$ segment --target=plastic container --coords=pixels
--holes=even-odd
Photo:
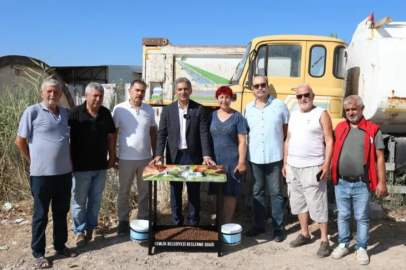
[[[241,243],[241,235],[242,229],[241,225],[233,223],[228,223],[230,224],[226,224],[222,225],[221,229],[222,235],[222,240],[225,245],[233,246],[238,245]]]
[[[135,220],[130,223],[130,239],[133,241],[140,242],[144,242],[148,240],[149,226],[149,221],[147,220]]]

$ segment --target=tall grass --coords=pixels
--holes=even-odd
[[[31,197],[28,179],[29,179],[29,164],[20,153],[14,142],[16,137],[21,116],[26,108],[38,102],[40,99],[39,90],[44,79],[52,78],[51,73],[54,69],[49,67],[44,64],[31,59],[33,63],[33,68],[29,67],[24,67],[22,77],[24,84],[18,83],[3,86],[0,89],[0,201],[16,201],[29,198]]]
[[[37,90],[34,86],[12,85],[7,85],[0,92],[0,178],[0,196],[1,200],[12,201],[25,199],[30,196],[28,179],[29,177],[29,164],[20,153],[14,142],[16,137],[21,116],[24,110],[29,106],[37,102],[39,95]]]

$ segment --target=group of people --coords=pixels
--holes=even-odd
[[[339,245],[332,253],[332,257],[338,259],[349,253],[351,205],[354,205],[355,218],[357,222],[357,259],[360,264],[366,264],[370,261],[366,251],[369,226],[369,204],[372,191],[379,197],[387,196],[382,134],[378,126],[366,120],[363,116],[364,106],[360,97],[351,95],[345,99],[344,104],[347,119],[337,126],[334,135],[331,119],[326,110],[313,105],[314,95],[312,88],[306,84],[298,85],[296,93],[299,109],[291,114],[284,102],[270,96],[267,76],[254,76],[251,90],[256,99],[247,105],[242,114],[229,107],[235,95],[228,86],[219,87],[215,93],[219,109],[209,114],[204,106],[191,100],[192,84],[186,77],[178,78],[175,82],[176,101],[162,109],[158,131],[153,108],[143,101],[147,87],[144,81],[136,80],[130,84],[129,99],[114,107],[113,113],[103,106],[104,88],[98,83],[93,82],[86,86],[84,103],[68,111],[58,105],[62,92],[60,82],[51,78],[43,82],[40,90],[43,101],[27,108],[24,112],[20,122],[16,143],[21,153],[30,163],[30,185],[34,203],[31,250],[39,268],[46,268],[52,266],[45,256],[45,230],[47,225],[49,205],[52,205],[54,245],[56,253],[69,257],[78,256],[77,251],[66,247],[67,237],[67,215],[71,206],[74,232],[77,246],[84,246],[89,240],[100,241],[105,237],[98,227],[98,216],[106,180],[106,170],[114,167],[119,170],[118,211],[119,224],[117,234],[126,235],[129,231],[129,196],[133,180],[137,180],[138,202],[137,219],[148,219],[148,183],[142,180],[142,173],[147,164],[156,165],[160,163],[190,165],[195,164],[224,165],[228,181],[223,184],[223,215],[217,217],[222,224],[232,222],[241,188],[243,175],[248,165],[253,175],[254,226],[245,233],[250,238],[265,232],[265,195],[267,186],[271,197],[273,240],[281,243],[286,237],[284,226],[283,176],[286,177],[291,213],[298,215],[301,231],[298,237],[290,243],[291,248],[311,243],[308,228],[310,218],[320,224],[321,242],[317,255],[322,258],[331,254],[327,233],[328,209],[327,200],[327,177],[330,172],[335,188],[338,217]],[[188,214],[187,221],[190,226],[198,226],[200,221],[200,183],[187,182]],[[182,212],[183,182],[170,182],[172,219],[174,224],[180,226],[184,224]],[[210,183],[209,190],[215,204],[218,184]],[[119,143],[119,152],[116,156],[117,135]]]

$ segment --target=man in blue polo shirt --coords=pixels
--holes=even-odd
[[[76,236],[76,246],[80,247],[85,245],[86,242],[94,237],[94,242],[105,239],[102,233],[98,228],[98,214],[99,212],[106,180],[106,171],[114,165],[116,156],[115,145],[115,135],[116,129],[113,120],[112,115],[108,109],[102,106],[104,94],[104,89],[102,85],[93,81],[87,85],[85,92],[86,101],[82,104],[70,110],[68,123],[71,129],[71,154],[73,167],[72,212],[74,233]]]
[[[60,84],[57,80],[49,79],[43,81],[40,93],[43,101],[27,108],[24,112],[20,122],[16,140],[16,144],[22,154],[30,163],[30,183],[31,191],[34,201],[32,227],[32,238],[31,247],[37,268],[49,268],[52,264],[45,258],[46,236],[45,232],[48,221],[49,206],[52,202],[53,234],[53,243],[56,253],[68,257],[74,257],[78,255],[74,250],[68,249],[65,245],[68,237],[67,224],[66,220],[70,202],[72,181],[69,148],[69,129],[66,109],[58,105],[62,92]]]
[[[284,204],[282,191],[283,185],[282,179],[283,155],[284,139],[286,135],[289,116],[289,112],[284,102],[269,96],[269,88],[267,78],[263,76],[254,76],[252,90],[256,99],[245,107],[244,114],[249,129],[248,138],[248,146],[247,157],[253,177],[253,190],[254,204],[255,226],[247,232],[247,236],[252,237],[265,232],[265,187],[268,186],[271,195],[272,213],[272,223],[274,232],[273,241],[280,242],[285,239],[284,224],[283,226]]]

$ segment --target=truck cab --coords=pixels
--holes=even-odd
[[[315,94],[314,104],[327,110],[332,119],[334,128],[342,120],[344,89],[344,52],[346,48],[346,43],[340,39],[328,37],[301,35],[275,35],[255,38],[249,43],[243,57],[230,81],[231,87],[236,95],[232,107],[241,112],[249,102],[255,98],[252,92],[252,79],[254,75],[262,75],[268,77],[270,95],[284,101],[290,111],[298,110],[298,105],[295,92],[298,85],[304,83],[309,84]]]

